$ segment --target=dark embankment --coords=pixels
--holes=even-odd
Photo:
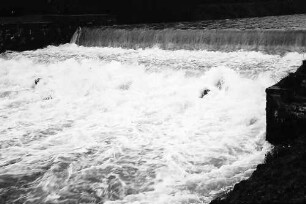
[[[19,51],[35,49],[41,48],[50,45],[57,45],[67,43],[69,43],[72,35],[79,26],[83,26],[94,25],[98,26],[105,25],[109,25],[113,23],[113,17],[106,15],[71,15],[67,16],[57,15],[51,15],[47,16],[30,16],[12,17],[0,18],[0,53],[8,50]]]
[[[120,6],[114,7],[113,10],[117,16],[120,23],[148,23],[155,22],[186,21],[201,20],[214,19],[237,18],[278,15],[286,15],[306,12],[306,2],[303,0],[217,0],[188,0],[190,1],[182,0],[127,0],[121,2]]]
[[[49,14],[71,15],[72,14],[98,14],[105,13],[117,16],[118,22],[123,24],[128,23],[148,23],[188,21],[214,19],[236,18],[255,17],[277,15],[288,15],[306,12],[306,0],[187,0],[101,0],[29,0],[25,1],[15,0],[1,0],[0,7],[0,15],[7,15],[5,16],[18,15]]]
[[[256,170],[250,178],[235,185],[234,189],[226,195],[222,196],[211,202],[211,204],[250,203],[290,203],[295,204],[302,203],[306,203],[306,136],[306,61],[304,61],[302,66],[298,69],[296,73],[291,74],[275,85],[267,89],[267,141],[274,145],[274,149],[270,153],[266,155],[265,163],[258,166]]]
[[[84,28],[80,33],[76,43],[83,46],[113,47],[136,48],[145,48],[157,46],[163,49],[168,49],[173,50],[180,49],[197,50],[201,49],[210,50],[221,50],[230,51],[243,49],[245,50],[262,51],[272,53],[280,51],[280,52],[295,51],[304,51],[306,46],[306,30],[232,30],[228,29],[224,30],[217,29],[213,30],[193,29],[171,29],[173,28],[159,29],[136,28],[130,29],[119,29],[109,27],[111,28]]]
[[[57,45],[69,42],[71,36],[77,27],[72,25],[67,26],[65,25],[58,25],[50,23],[45,22],[41,23],[33,23],[25,24],[19,25],[21,24],[0,25],[0,53],[6,51],[6,50],[19,51],[29,50],[41,48],[50,45]]]

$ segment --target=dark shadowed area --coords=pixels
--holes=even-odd
[[[111,14],[116,16],[119,23],[141,23],[179,21],[186,21],[212,19],[233,18],[289,14],[302,13],[306,13],[306,1],[302,0],[187,0],[112,0],[30,0],[26,1],[12,0],[2,0],[0,4],[0,16],[15,16],[35,14],[61,14],[65,15],[72,14]]]

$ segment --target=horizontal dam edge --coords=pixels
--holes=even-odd
[[[79,32],[77,39],[76,44],[87,47],[119,47],[131,49],[141,49],[157,47],[167,50],[178,50],[182,49],[189,50],[227,51],[236,51],[240,50],[251,51],[259,51],[271,54],[282,54],[288,52],[304,52],[306,45],[306,30],[278,30],[274,29],[258,30],[217,29],[210,30],[204,29],[187,29],[189,30],[168,28],[163,29],[143,28],[136,28],[124,29],[115,27],[93,28],[88,28],[84,27]]]

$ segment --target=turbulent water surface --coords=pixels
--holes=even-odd
[[[105,47],[93,48],[68,44],[34,51],[2,53],[0,57],[0,203],[106,203],[110,204],[139,203],[147,204],[156,203],[207,203],[217,195],[232,188],[234,184],[249,177],[259,163],[263,162],[265,153],[271,148],[265,141],[265,88],[273,84],[288,73],[296,70],[304,56],[296,52],[288,52],[282,55],[248,51],[227,52],[223,51],[187,50],[163,50],[156,47],[144,49],[129,49]],[[209,93],[201,98],[204,89],[210,89]]]

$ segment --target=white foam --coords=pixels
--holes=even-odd
[[[41,50],[18,53],[8,53],[0,59],[0,124],[1,139],[0,160],[0,180],[11,179],[13,175],[29,184],[20,195],[20,199],[38,202],[69,202],[75,201],[87,203],[105,201],[111,203],[207,203],[217,194],[232,187],[236,183],[249,177],[257,164],[261,163],[269,146],[265,141],[265,88],[273,84],[289,70],[295,70],[299,64],[301,55],[294,52],[284,56],[263,54],[254,52],[238,52],[230,53],[199,51],[166,51],[157,49],[137,50],[128,50],[117,48],[85,48],[72,45],[58,47],[51,47]],[[205,88],[212,90],[204,98],[200,98],[201,92]],[[41,78],[37,85],[33,84],[37,78]]]

